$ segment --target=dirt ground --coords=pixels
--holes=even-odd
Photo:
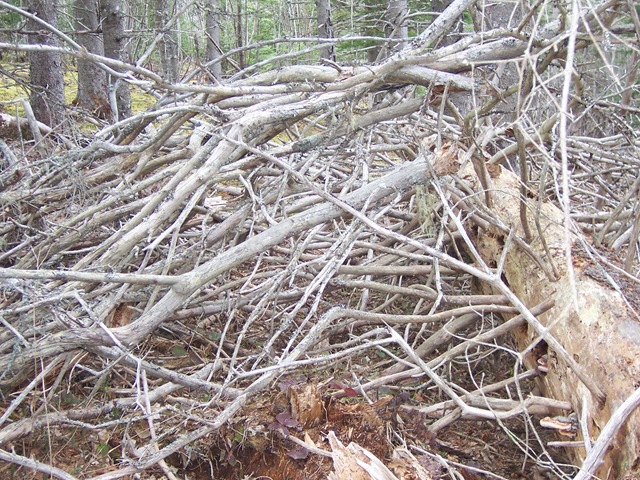
[[[562,451],[550,450],[547,458],[540,445],[555,439],[554,432],[538,429],[535,417],[529,424],[520,416],[499,424],[494,421],[457,421],[434,436],[427,428],[434,420],[406,408],[433,403],[442,400],[425,389],[381,391],[366,399],[342,382],[326,382],[298,377],[284,378],[276,385],[253,399],[233,420],[217,431],[168,458],[167,467],[179,478],[194,480],[219,479],[241,480],[248,479],[295,480],[328,478],[336,468],[331,458],[323,455],[333,451],[329,440],[333,435],[345,446],[354,443],[373,454],[400,480],[413,480],[450,478],[479,479],[485,478],[538,480],[558,477],[543,468],[544,463],[553,462],[556,468],[564,462]],[[82,428],[46,428],[12,445],[16,453],[40,459],[81,478],[88,478],[114,470],[122,462],[123,452],[131,457],[132,445],[145,445],[149,440],[149,432],[145,422],[136,422],[126,428],[118,427],[98,433]],[[45,478],[26,469],[0,463],[0,477],[15,480]],[[503,357],[488,363],[496,368],[496,372],[485,372],[489,378],[494,374],[498,376],[506,366]],[[140,479],[166,478],[161,468],[141,473]],[[75,400],[71,391],[68,396],[59,398],[60,408],[68,408]],[[172,430],[175,434],[189,427],[189,420],[177,423]],[[213,419],[217,412],[213,406],[209,414]],[[200,418],[208,412],[197,413]],[[351,475],[350,480],[361,478]],[[531,381],[527,386],[535,388]]]

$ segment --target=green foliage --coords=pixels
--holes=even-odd
[[[20,64],[5,62],[0,64],[0,71],[8,72],[10,76],[0,73],[0,110],[12,115],[24,116],[24,109],[21,100],[29,98],[30,93],[27,87],[29,82],[28,63]],[[131,92],[132,112],[137,113],[148,110],[156,101],[155,97],[132,85]],[[71,105],[77,94],[77,73],[72,64],[64,72],[64,92],[66,105]],[[81,130],[87,133],[96,130],[97,126],[89,122],[80,126]],[[0,239],[0,252],[2,249],[2,239]]]
[[[221,23],[220,47],[224,53],[241,45],[255,45],[279,38],[315,37],[317,33],[315,1],[285,2],[281,0],[246,0],[242,5],[242,40],[238,41],[238,23],[236,2],[220,2],[219,18]],[[332,16],[335,37],[356,36],[372,36],[384,39],[384,16],[388,0],[354,0],[349,2],[332,2]],[[177,33],[180,50],[180,62],[185,72],[193,66],[195,57],[199,54],[201,62],[207,62],[206,53],[205,10],[199,1],[186,8],[183,0],[172,0],[171,12],[183,9],[173,27]],[[148,2],[130,0],[125,2],[128,10],[127,28],[132,32],[129,48],[130,61],[134,62],[146,52],[156,36],[156,28],[152,5]],[[276,43],[249,48],[244,55],[245,64],[250,65],[280,56],[304,51],[315,43],[283,41]],[[338,63],[368,62],[375,58],[381,42],[373,40],[352,40],[335,45]],[[408,26],[410,36],[418,34],[433,20],[428,4],[420,0],[409,0],[409,9],[412,14]],[[266,70],[292,64],[313,63],[319,60],[317,51],[291,56],[268,63],[260,69]],[[69,0],[60,0],[58,15],[59,28],[69,31],[74,29],[73,1]],[[5,11],[0,14],[0,27],[18,29],[25,21],[16,13]],[[154,99],[144,93],[132,93],[133,111],[144,110],[154,103]],[[157,49],[147,59],[144,66],[158,72],[159,58]],[[74,82],[66,80],[67,89],[66,94],[67,102],[75,97]],[[25,92],[6,91],[2,97],[14,98]],[[228,74],[235,71],[230,62],[223,62],[223,68]],[[24,41],[23,35],[16,35],[15,42]],[[237,54],[231,56],[230,60],[237,62],[240,58]],[[15,6],[24,3],[19,0],[10,0]],[[470,24],[470,16],[465,13],[465,23]]]
[[[188,355],[188,354],[184,346],[180,345],[173,345],[170,350],[171,354],[175,357],[184,357]]]
[[[13,29],[18,27],[22,22],[22,16],[15,12],[6,10],[2,10],[0,13],[0,28],[5,29]],[[7,4],[8,3],[14,6],[20,6],[21,3],[20,0],[7,0]]]
[[[1,110],[11,114],[17,114],[22,115],[24,112],[20,99],[28,99],[29,93],[25,86],[29,82],[28,64],[12,63],[8,61],[3,61],[0,65],[0,82],[0,100]]]
[[[242,45],[254,45],[279,38],[315,37],[317,33],[315,1],[285,2],[281,0],[248,0],[242,3],[242,40],[238,41],[238,23],[236,2],[220,2],[219,18],[221,23],[220,48],[225,52]],[[332,2],[332,17],[335,37],[356,36],[367,36],[384,37],[384,17],[387,0],[354,0],[349,2]],[[184,0],[172,0],[171,12],[183,9],[173,27],[177,33],[183,71],[190,69],[197,55],[202,63],[207,61],[206,54],[205,10],[199,1],[185,9]],[[127,6],[128,27],[132,32],[129,48],[131,62],[135,62],[150,46],[156,35],[156,28],[152,5],[148,2],[130,0],[125,2]],[[303,51],[315,42],[283,42],[249,48],[244,54],[245,65],[250,65],[280,56]],[[374,58],[381,43],[374,40],[354,40],[335,45],[338,62],[367,62]],[[419,33],[433,20],[427,4],[420,0],[409,0],[409,9],[412,14],[408,24],[410,37]],[[58,15],[59,28],[71,32],[74,28],[73,2],[69,0],[60,0]],[[263,70],[299,63],[313,63],[319,60],[317,51],[274,61],[261,68]],[[19,14],[5,11],[0,14],[0,28],[17,29],[25,22]],[[157,72],[159,64],[159,56],[156,49],[147,59],[144,66]],[[152,103],[133,98],[134,109],[138,111]],[[235,71],[230,62],[223,62],[223,69],[228,73]],[[17,35],[8,41],[24,41],[23,35]],[[24,3],[19,0],[10,0],[15,6]],[[237,62],[240,57],[232,54],[231,60]]]
[[[109,455],[110,448],[108,444],[106,443],[100,443],[96,445],[96,449],[99,454],[105,456]]]
[[[468,10],[465,10],[462,16],[463,26],[463,30],[466,32],[472,32],[474,29],[473,20],[471,14]]]
[[[134,87],[135,88],[131,88],[131,105],[133,114],[138,113],[148,110],[156,102],[156,98],[154,96]]]

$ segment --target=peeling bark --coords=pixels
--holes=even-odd
[[[535,225],[532,221],[530,227],[534,235],[532,246],[547,261],[554,261],[561,276],[556,283],[549,282],[540,267],[522,250],[513,246],[508,251],[504,265],[503,275],[511,289],[525,304],[535,304],[550,298],[556,302],[555,308],[539,318],[551,333],[606,392],[606,401],[601,406],[568,366],[550,350],[548,354],[549,371],[540,384],[548,397],[570,402],[579,418],[585,405],[587,411],[589,435],[596,439],[614,411],[632,394],[640,374],[640,320],[626,302],[623,296],[604,281],[596,280],[594,267],[584,253],[580,253],[579,233],[572,239],[575,248],[573,261],[574,279],[567,271],[563,248],[563,213],[549,202],[541,202],[539,214],[542,231],[553,257],[547,258]],[[625,469],[638,463],[640,448],[640,412],[634,412],[614,439],[610,452],[597,472],[600,478],[621,478]],[[492,211],[504,224],[517,226],[517,234],[524,236],[520,223],[518,202],[512,200],[519,197],[519,181],[512,172],[502,169],[500,175],[493,178],[491,187],[494,203]],[[477,248],[486,262],[492,266],[499,263],[507,236],[496,228],[481,229],[477,233]],[[525,350],[540,341],[535,332],[529,327],[516,331],[514,335],[521,350]],[[567,450],[579,466],[587,454],[582,447]],[[474,174],[467,172],[466,178],[479,190],[480,185]],[[536,367],[536,356],[532,353],[526,360],[528,367]],[[530,211],[536,211],[536,199],[526,199]]]

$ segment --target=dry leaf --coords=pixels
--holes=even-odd
[[[437,176],[443,176],[455,173],[460,169],[460,163],[458,160],[458,155],[459,149],[454,145],[447,143],[439,150],[435,154],[432,162],[433,168]]]
[[[111,322],[108,322],[108,327],[115,328],[128,325],[131,323],[133,316],[134,311],[128,304],[124,303],[118,306],[115,310],[111,319]]]
[[[393,451],[392,460],[389,464],[389,467],[400,480],[431,480],[434,478],[439,478],[441,472],[439,468],[435,468],[429,472],[409,450],[398,448]]]
[[[486,168],[491,178],[498,178],[500,175],[502,171],[502,167],[500,165],[496,164],[486,164]]]

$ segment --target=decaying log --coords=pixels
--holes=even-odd
[[[551,282],[537,263],[522,249],[511,243],[504,262],[503,277],[515,294],[528,306],[550,298],[555,301],[556,307],[538,318],[590,376],[605,391],[606,399],[601,405],[569,367],[549,348],[548,355],[548,374],[540,381],[543,392],[549,397],[570,402],[579,419],[585,413],[590,437],[588,445],[598,437],[612,415],[635,390],[640,373],[640,319],[626,301],[623,294],[605,282],[596,280],[594,273],[599,267],[595,267],[581,250],[577,228],[571,228],[573,275],[568,271],[564,245],[565,234],[563,213],[549,202],[541,202],[537,212],[537,199],[528,198],[527,203],[530,228],[534,235],[532,247],[547,262],[554,261],[560,276],[556,282]],[[633,412],[617,434],[596,473],[599,478],[621,478],[640,462],[640,411]],[[492,213],[505,225],[515,227],[517,235],[524,236],[520,221],[518,178],[511,172],[502,168],[500,173],[491,180],[493,203]],[[475,240],[477,249],[487,264],[493,267],[499,265],[508,235],[496,227],[478,228]],[[540,344],[540,339],[531,328],[520,328],[514,335],[522,352]],[[581,465],[587,454],[584,448],[573,448],[568,452],[577,465]],[[546,240],[552,260],[546,255],[533,219],[535,215],[539,216],[542,233]],[[461,175],[479,191],[481,184],[471,169],[465,169]],[[534,367],[538,355],[530,354],[525,361],[529,367]],[[583,432],[578,432],[577,440],[583,440]]]

